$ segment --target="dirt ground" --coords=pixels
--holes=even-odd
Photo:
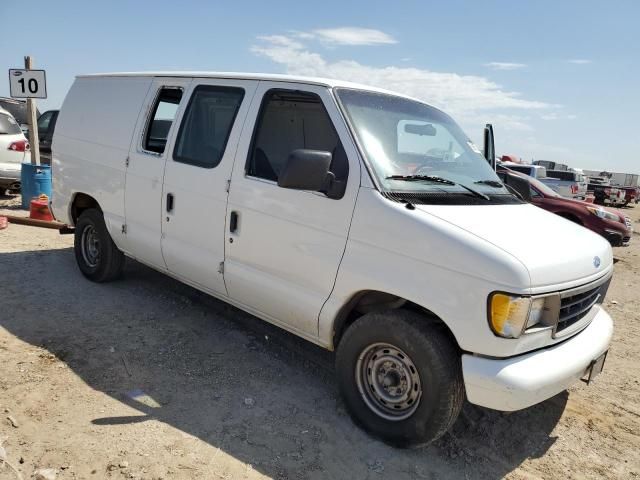
[[[7,459],[27,480],[38,467],[56,469],[58,479],[122,478],[161,479],[433,479],[640,478],[640,235],[634,234],[631,247],[613,249],[617,262],[606,305],[617,327],[604,371],[591,386],[580,384],[540,405],[507,415],[467,404],[452,431],[429,447],[415,450],[397,450],[367,436],[351,422],[337,393],[331,354],[135,262],[128,261],[123,280],[99,286],[84,279],[75,266],[71,236],[59,236],[56,231],[13,225],[0,232],[0,437]],[[19,197],[0,197],[0,213],[17,213]],[[640,208],[625,209],[640,232]],[[18,478],[6,465],[0,469],[0,479]]]

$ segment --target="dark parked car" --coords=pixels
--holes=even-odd
[[[51,145],[54,131],[58,116],[59,110],[48,110],[39,116],[37,124],[38,130],[40,153],[41,163],[47,165],[51,163]]]
[[[497,172],[503,183],[516,192],[525,200],[537,206],[581,225],[599,234],[605,238],[614,246],[626,246],[630,241],[633,230],[631,220],[618,211],[589,203],[584,201],[566,198],[561,196],[541,182],[529,176],[504,168],[498,168]]]

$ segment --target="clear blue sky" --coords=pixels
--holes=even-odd
[[[439,106],[453,115],[477,143],[481,143],[481,128],[486,121],[495,124],[497,153],[511,153],[525,158],[558,160],[578,167],[640,173],[640,1],[482,1],[325,2],[167,1],[34,1],[0,4],[3,31],[0,43],[0,66],[21,68],[25,53],[34,56],[37,68],[47,69],[49,99],[39,102],[40,110],[59,107],[76,74],[115,71],[171,70],[202,70],[295,73],[340,77],[402,91]],[[9,96],[7,73],[0,75],[0,96]]]

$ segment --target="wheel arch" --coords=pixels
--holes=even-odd
[[[558,215],[562,217],[579,225],[583,225],[583,223],[581,219],[575,214],[571,212],[557,212],[557,216]]]
[[[93,197],[87,194],[80,192],[76,192],[73,196],[70,206],[70,217],[74,225],[76,225],[78,219],[82,213],[84,211],[90,208],[95,208],[102,212],[102,210],[97,200]]]
[[[400,309],[406,309],[418,312],[424,316],[425,324],[433,325],[441,329],[449,336],[456,348],[460,348],[459,344],[452,331],[443,319],[431,310],[407,299],[397,295],[378,290],[363,290],[354,294],[339,310],[333,321],[333,328],[331,349],[336,350],[344,334],[350,325],[354,323],[357,319],[366,314],[371,312]]]

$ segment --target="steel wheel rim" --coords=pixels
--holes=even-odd
[[[395,421],[401,421],[411,416],[419,406],[422,393],[421,383],[417,368],[409,356],[400,349],[392,345],[384,343],[377,343],[368,346],[361,352],[356,365],[356,377],[359,391],[367,406],[376,414],[385,419]]]
[[[100,263],[100,243],[96,229],[93,225],[88,225],[82,230],[81,241],[81,251],[84,262],[90,267],[94,268]]]

